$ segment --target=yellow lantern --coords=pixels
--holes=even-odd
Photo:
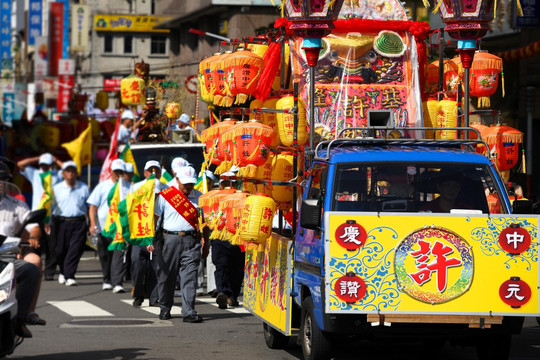
[[[242,183],[242,189],[243,191],[251,194],[255,193],[256,189],[255,184],[250,181],[246,181]]]
[[[277,116],[280,142],[285,146],[294,146],[294,114],[288,114],[278,113]],[[297,141],[297,146],[304,146],[308,139],[307,126],[306,111],[304,103],[299,98],[298,103],[298,118]],[[294,101],[293,96],[286,96],[277,101],[276,108],[280,110],[292,109],[294,105]]]
[[[279,135],[279,131],[276,113],[274,113],[264,112],[262,118],[262,122],[266,125],[272,127]],[[263,102],[262,108],[275,109],[276,109],[276,103],[278,102],[279,98],[275,97],[277,98],[270,98]],[[278,139],[279,141],[279,137],[278,135]]]
[[[271,179],[273,181],[290,181],[293,177],[293,162],[294,156],[292,152],[283,152],[274,156],[273,169]],[[272,196],[275,201],[279,203],[286,203],[292,201],[293,197],[293,191],[292,186],[280,185],[272,185]]]
[[[180,115],[181,111],[181,106],[176,102],[171,102],[166,105],[166,109],[165,110],[167,118],[172,119],[178,119]]]
[[[450,100],[442,100],[438,102],[437,111],[437,127],[457,127],[457,102]],[[436,139],[457,139],[457,130],[436,130]]]
[[[437,100],[431,99],[422,103],[423,107],[424,125],[426,127],[437,127],[437,114],[438,104]],[[431,139],[435,138],[433,131],[427,130],[425,132],[426,138]]]
[[[250,104],[250,110],[253,109],[259,109],[263,107],[263,102],[257,99],[254,99]],[[260,112],[254,113],[256,112],[250,112],[249,119],[252,120],[257,120],[263,122],[263,114]],[[277,129],[273,129],[276,131],[277,133]]]
[[[255,194],[245,199],[240,222],[239,235],[241,240],[249,243],[264,244],[271,234],[274,214],[276,209],[276,205],[272,198],[263,194]]]
[[[137,105],[145,103],[145,95],[144,97],[145,84],[144,80],[139,77],[132,74],[121,80],[120,88],[121,86],[121,100],[124,105]]]
[[[109,96],[107,92],[102,90],[96,93],[96,107],[102,111],[103,111],[108,108],[109,104]]]
[[[257,172],[255,178],[259,180],[271,180],[272,176],[274,159],[275,156],[273,152],[270,152],[267,161],[262,165],[257,168]],[[258,184],[256,186],[256,192],[263,193],[267,195],[272,196],[272,185]]]

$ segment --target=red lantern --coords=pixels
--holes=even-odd
[[[427,69],[427,85],[426,92],[427,94],[436,93],[439,89],[439,61],[438,59],[428,64]]]
[[[457,90],[462,81],[463,68],[459,56],[457,56],[452,59],[444,61],[444,90],[448,90],[452,91]]]
[[[228,91],[226,81],[226,75],[223,60],[232,54],[232,52],[228,51],[223,54],[215,55],[211,64],[210,63],[211,75],[212,79],[211,83],[215,90],[214,94],[213,103],[218,106],[223,106],[224,97],[228,95]]]
[[[272,147],[277,145],[277,133],[270,127],[255,120],[250,121],[232,129],[222,135],[223,141],[233,141],[232,147],[233,151],[233,161],[235,165],[242,167],[251,164],[258,166],[263,165],[267,160],[269,151]]]
[[[221,122],[217,123],[206,129],[201,132],[201,141],[205,143],[206,147],[205,148],[206,153],[209,157],[209,159],[213,164],[218,165],[223,161],[218,156],[218,143],[220,139],[222,134],[234,126],[235,122],[231,119],[227,118]]]
[[[245,199],[252,194],[244,192],[239,191],[224,198],[220,202],[220,206],[225,214],[226,220],[226,225],[228,232],[235,235],[239,226]]]
[[[216,53],[212,56],[204,59],[200,62],[199,67],[199,82],[200,96],[203,101],[209,104],[213,104],[215,88],[215,83],[213,82],[213,78],[212,65],[216,60],[220,53]]]
[[[264,63],[263,58],[249,50],[241,48],[229,56],[223,59],[224,68],[227,75],[226,79],[228,82],[230,95],[236,96],[235,104],[244,104],[256,88],[259,75]],[[232,103],[224,105],[231,107]]]
[[[491,152],[496,154],[497,162],[497,166],[500,171],[509,170],[517,164],[519,155],[519,143],[522,143],[523,139],[523,133],[518,130],[508,126],[502,125],[495,125],[482,132],[482,139],[487,143],[491,150]]]
[[[490,108],[490,101],[489,96],[493,95],[497,89],[499,74],[502,74],[503,66],[502,59],[496,56],[483,51],[477,51],[474,57],[471,68],[470,89],[470,95],[473,96],[478,97],[478,108]],[[504,87],[503,89],[503,97],[504,95]]]

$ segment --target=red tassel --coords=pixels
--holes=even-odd
[[[258,84],[252,95],[258,99],[263,102],[269,97],[270,91],[280,64],[281,62],[281,43],[272,42],[269,46],[263,57],[264,61],[263,69],[259,78]]]

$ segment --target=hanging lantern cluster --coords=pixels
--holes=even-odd
[[[233,128],[223,134],[222,138],[224,142],[232,142],[231,148],[233,152],[232,160],[234,165],[241,167],[246,166],[250,164],[258,166],[262,165],[266,162],[270,148],[277,146],[277,134],[272,128],[255,120],[250,121]]]

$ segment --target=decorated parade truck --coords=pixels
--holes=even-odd
[[[282,6],[284,14],[265,35],[232,40],[199,64],[200,95],[213,111],[212,125],[201,134],[207,164],[214,164],[218,174],[235,167],[239,189],[214,189],[200,196],[199,204],[205,224],[212,231],[210,237],[246,247],[243,307],[262,320],[267,346],[281,349],[296,335],[305,359],[330,359],[333,346],[355,340],[395,338],[422,342],[432,350],[448,341],[477,347],[480,359],[508,358],[512,336],[521,330],[525,317],[539,317],[538,220],[529,203],[510,195],[507,187],[509,170],[517,165],[522,134],[500,126],[469,122],[469,97],[487,96],[473,90],[480,74],[485,77],[481,85],[495,91],[499,74],[494,60],[469,73],[475,46],[457,43],[462,57],[452,58],[452,72],[440,49],[437,71],[429,72],[427,53],[433,32],[427,23],[410,21],[401,2],[393,0],[339,1],[285,1]],[[455,0],[436,3],[451,36],[463,39],[481,38],[492,18],[493,0],[466,3],[466,16],[460,19]],[[479,131],[481,125],[497,135]]]
[[[443,339],[478,347],[479,357],[492,359],[508,356],[512,334],[519,333],[525,316],[539,316],[537,216],[512,214],[511,201],[496,169],[486,157],[469,150],[475,141],[465,140],[446,141],[375,138],[345,138],[319,144],[307,181],[299,212],[299,225],[292,239],[274,234],[266,243],[263,251],[248,251],[244,289],[244,307],[264,321],[265,340],[270,348],[284,347],[288,342],[288,336],[297,335],[306,359],[329,358],[332,344],[337,340],[397,336],[439,345]],[[453,207],[445,210],[436,194],[453,200]],[[513,206],[524,208],[517,199]],[[444,187],[453,187],[449,195]]]

